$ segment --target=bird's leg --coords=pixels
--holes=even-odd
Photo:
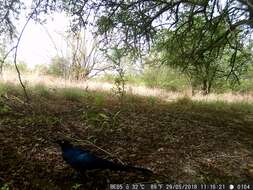
[[[106,177],[106,181],[107,185],[110,184],[110,180],[109,175],[110,177],[110,171],[108,170],[106,170],[106,176],[109,176],[107,177]]]

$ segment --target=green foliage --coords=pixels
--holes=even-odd
[[[252,102],[243,101],[237,102],[228,102],[224,100],[218,100],[214,101],[193,101],[193,107],[197,109],[209,110],[216,111],[220,111],[229,112],[227,111],[235,112],[239,112],[247,114],[249,113],[253,113],[253,106]]]
[[[115,87],[112,90],[113,93],[122,101],[124,96],[126,92],[125,89],[126,81],[124,76],[116,76],[114,80]]]
[[[105,16],[101,16],[97,21],[96,25],[97,23],[98,27],[99,25],[98,32],[102,34],[103,33],[105,33],[112,29],[113,29],[113,20],[108,17]]]
[[[188,84],[187,78],[182,74],[174,69],[167,66],[156,67],[152,67],[146,66],[142,74],[127,74],[126,72],[125,78],[125,82],[128,84],[140,85],[144,85],[151,88],[158,88],[165,89],[171,91],[182,91],[187,88]],[[112,74],[106,74],[98,79],[99,81],[114,82],[118,80],[117,76],[116,76]]]
[[[252,58],[249,48],[244,45],[237,31],[229,37],[231,41],[228,45],[221,36],[226,32],[226,23],[217,20],[216,27],[207,27],[203,17],[195,17],[192,22],[193,22],[190,29],[187,25],[181,27],[179,30],[175,31],[165,29],[158,34],[156,40],[156,44],[154,52],[156,55],[156,61],[162,64],[166,64],[174,68],[180,69],[188,78],[191,82],[193,88],[200,86],[200,87],[204,94],[210,93],[211,89],[217,80],[229,80],[232,82],[237,82],[242,74],[246,71],[250,61]],[[214,41],[219,41],[220,45],[214,45]]]
[[[253,91],[253,66],[251,65],[248,69],[248,71],[243,74],[241,78],[240,82],[233,85],[232,84],[232,89],[233,91],[237,91],[243,93],[248,93]]]
[[[84,112],[82,118],[90,123],[95,126],[102,127],[108,127],[110,124],[110,118],[107,114],[98,112],[96,111],[92,111],[88,112]]]
[[[152,67],[147,67],[144,72],[142,76],[142,79],[145,85],[152,88],[156,87],[157,88],[161,88],[166,89],[172,91],[180,91],[184,90],[187,86],[187,80],[185,76],[176,71],[176,70],[166,66],[161,66],[163,67],[156,67],[158,68]]]
[[[71,189],[73,190],[77,190],[81,188],[82,184],[75,183],[77,184],[73,185]]]
[[[184,96],[182,97],[177,99],[176,104],[182,106],[183,107],[187,107],[188,109],[191,108],[194,102],[195,101],[192,101],[190,97],[186,96]]]
[[[65,11],[73,17],[71,25],[71,31],[77,32],[92,20],[93,23],[95,19],[88,19],[94,15],[89,13],[96,11],[96,34],[101,34],[104,38],[104,42],[105,47],[117,44],[120,47],[124,46],[128,53],[134,50],[137,55],[148,53],[148,48],[157,33],[164,28],[169,28],[173,29],[172,43],[164,43],[174,46],[174,51],[182,52],[179,61],[179,65],[184,57],[185,63],[192,62],[201,66],[197,70],[195,66],[190,68],[195,71],[195,76],[203,75],[193,80],[202,80],[202,86],[208,90],[212,85],[213,77],[217,71],[213,59],[220,57],[222,53],[228,46],[235,51],[230,54],[231,62],[235,63],[238,56],[240,55],[235,52],[241,49],[241,42],[252,34],[252,5],[247,1],[222,1],[200,0],[185,1],[181,0],[177,1],[159,1],[155,0],[145,1],[124,1],[120,2],[113,0],[108,0],[106,4],[102,1],[80,1],[77,6],[75,1],[65,0],[61,1],[41,1],[37,6],[34,0],[32,7],[36,7],[37,11],[31,10],[34,14],[31,19],[39,20],[42,13],[44,17],[51,11]],[[21,14],[27,12],[27,7],[23,7],[22,1],[18,0],[14,1],[10,0],[6,0],[6,6],[0,6],[0,10],[9,14],[2,14],[0,28],[0,33],[12,38],[16,35],[15,24]],[[57,64],[49,72],[62,77],[62,69]],[[231,73],[232,78],[236,73]],[[190,50],[185,53],[185,49]]]
[[[123,66],[124,65],[123,58],[125,58],[125,52],[126,52],[124,48],[120,48],[114,47],[106,54],[107,58],[113,63],[113,66],[117,74],[114,78],[114,82],[115,86],[112,90],[113,92],[120,100],[122,102],[126,92],[125,90],[126,80],[126,72]]]
[[[224,113],[229,112],[234,113],[238,112],[239,113],[245,113],[243,114],[253,113],[253,106],[252,102],[243,101],[233,102],[228,102],[225,100],[212,100],[208,101],[202,100],[193,100],[189,97],[187,96],[183,96],[185,97],[178,98],[177,101],[170,103],[171,108],[175,106],[174,110],[179,109],[184,111],[191,110],[192,113],[194,110],[198,110],[206,114],[208,114],[212,112],[217,114],[217,112]],[[219,117],[219,115],[216,116]]]
[[[83,112],[82,119],[86,120],[87,121],[94,126],[101,127],[107,127],[114,128],[118,126],[118,118],[121,112],[119,111],[114,114],[107,113],[103,112],[94,111],[90,111],[88,112]]]
[[[65,76],[67,71],[68,65],[68,60],[66,58],[55,56],[57,57],[52,58],[51,62],[48,69],[48,74],[56,76],[61,76],[61,77]]]
[[[4,184],[0,189],[1,190],[10,190],[9,185],[8,184]]]
[[[48,98],[50,95],[50,93],[48,87],[47,87],[43,84],[37,84],[33,87],[32,92],[40,96]]]
[[[158,97],[150,96],[148,97],[147,98],[148,103],[149,102],[151,106],[155,106],[155,104],[156,104],[158,99],[156,98]]]

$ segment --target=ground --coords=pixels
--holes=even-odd
[[[248,183],[253,181],[253,110],[251,105],[242,106],[238,104],[196,103],[185,97],[169,103],[158,99],[146,97],[127,96],[124,101],[119,101],[109,93],[104,93],[103,96],[98,96],[98,92],[82,92],[86,94],[79,99],[69,96],[61,96],[54,91],[50,93],[32,94],[31,104],[24,103],[22,95],[13,93],[3,94],[0,101],[0,187],[4,185],[10,189],[106,189],[109,183],[152,183],[156,182],[179,183]],[[62,160],[60,147],[52,141],[63,137],[70,139],[72,143],[87,149],[102,157],[126,164],[148,168],[155,173],[149,177],[138,173],[103,171],[89,171],[86,177],[74,178],[74,170]]]

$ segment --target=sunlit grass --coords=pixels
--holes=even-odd
[[[16,85],[15,83],[7,82],[0,82],[0,95],[4,95],[9,93],[13,93],[17,94],[18,92],[18,94],[22,93],[22,89],[21,86]]]
[[[50,95],[52,89],[61,88],[66,88],[60,93],[68,99],[76,100],[84,95],[86,91],[101,91],[112,92],[114,85],[113,83],[105,82],[101,82],[96,80],[88,81],[76,81],[66,80],[62,78],[52,77],[53,76],[40,75],[35,73],[31,74],[22,75],[22,79],[28,88],[34,88],[34,90],[37,94],[45,97]],[[157,88],[148,88],[144,86],[131,84],[126,84],[126,90],[127,94],[132,95],[137,95],[149,97],[156,97],[169,102],[174,101],[180,98],[189,97],[191,100],[209,102],[223,101],[228,102],[242,102],[240,103],[249,102],[253,102],[253,94],[250,93],[246,94],[242,94],[229,92],[220,94],[211,94],[204,96],[199,93],[193,96],[191,94],[191,89],[186,89],[181,92],[175,92]],[[4,78],[3,82],[6,84],[1,84],[0,89],[0,93],[3,93],[3,91],[11,91],[15,88],[22,89],[19,87],[14,87],[15,85],[10,84],[19,84],[19,82],[16,73],[5,72],[4,74]],[[83,89],[81,90],[75,90],[75,88]]]

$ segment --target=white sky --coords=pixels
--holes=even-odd
[[[58,54],[66,55],[67,51],[67,46],[66,41],[62,38],[60,34],[64,34],[64,32],[68,29],[69,21],[64,15],[63,13],[54,13],[53,17],[48,17],[47,23],[42,26],[40,24],[36,24],[31,20],[27,26],[23,34],[18,51],[18,60],[23,61],[30,67],[32,67],[37,64],[46,64],[50,63],[50,59]],[[25,22],[24,19],[18,27],[21,30]],[[50,34],[51,38],[47,35]],[[57,47],[58,53],[55,47]],[[225,0],[220,0],[223,2]],[[55,42],[52,42],[52,38],[53,40]]]
[[[23,34],[18,51],[18,60],[26,62],[29,67],[32,67],[37,64],[48,64],[51,58],[59,53],[66,53],[67,46],[65,41],[60,34],[64,34],[68,27],[69,22],[67,18],[63,14],[57,13],[53,15],[52,19],[48,19],[47,23],[43,25],[37,24],[31,20],[27,26]],[[25,21],[17,27],[22,28]],[[53,41],[51,40],[50,36],[52,37]],[[55,45],[59,51],[56,50]]]

